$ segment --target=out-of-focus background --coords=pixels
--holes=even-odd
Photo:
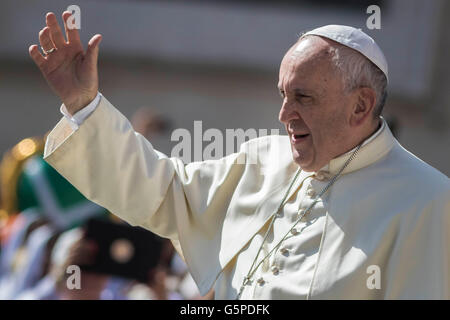
[[[52,10],[59,17],[69,5],[76,4],[81,8],[81,38],[85,44],[96,32],[103,35],[99,57],[100,91],[138,127],[152,136],[151,141],[157,149],[169,155],[176,141],[170,141],[171,133],[177,128],[193,129],[195,120],[203,120],[203,131],[209,128],[278,129],[284,134],[282,125],[277,120],[281,101],[277,91],[278,67],[284,54],[302,32],[327,24],[345,24],[360,28],[375,39],[386,55],[389,65],[389,95],[384,114],[391,124],[400,143],[413,153],[448,176],[450,172],[450,38],[448,31],[450,27],[450,2],[443,0],[321,0],[265,0],[218,0],[214,1],[200,0],[183,1],[179,0],[79,0],[75,2],[62,0],[1,0],[0,6],[0,154],[4,155],[21,140],[28,137],[42,136],[52,128],[61,117],[59,111],[60,101],[51,91],[28,55],[28,46],[38,43],[38,32],[45,25],[45,13]],[[376,4],[381,8],[381,29],[368,30],[366,22],[371,14],[366,12],[368,6]]]

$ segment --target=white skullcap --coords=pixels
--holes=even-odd
[[[315,35],[327,38],[358,51],[376,65],[385,75],[388,80],[388,66],[387,61],[381,49],[372,38],[362,31],[353,27],[341,25],[328,25],[317,28],[306,33],[302,36],[311,35]]]

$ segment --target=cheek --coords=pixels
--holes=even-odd
[[[340,147],[346,139],[346,136],[345,138],[347,132],[344,117],[342,117],[342,116],[338,118],[333,120],[330,124],[328,132],[328,139],[330,147],[330,151],[334,149],[340,149]]]
[[[334,145],[340,141],[341,141],[343,136],[345,132],[345,115],[340,112],[332,112],[324,114],[317,115],[314,122],[314,128],[312,129],[313,137],[313,142],[316,148],[319,147]]]

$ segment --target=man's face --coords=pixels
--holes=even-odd
[[[303,39],[288,51],[281,64],[278,85],[283,101],[279,115],[279,119],[285,126],[290,139],[294,161],[306,171],[317,171],[335,157],[348,151],[348,135],[350,134],[349,115],[355,97],[350,94],[345,93],[341,77],[332,65],[331,54],[328,50],[332,44],[328,41],[318,37]]]

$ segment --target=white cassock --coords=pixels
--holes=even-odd
[[[202,295],[214,287],[217,299],[235,299],[262,242],[263,235],[296,173],[299,168],[293,161],[288,136],[267,136],[244,143],[238,152],[222,159],[184,164],[180,159],[168,157],[154,150],[149,142],[133,130],[128,120],[102,96],[96,110],[75,130],[69,120],[63,118],[48,136],[45,151],[45,159],[87,197],[132,224],[141,226],[171,240],[182,254]],[[241,298],[252,299],[450,299],[450,182],[448,178],[407,151],[396,141],[384,121],[382,127],[367,140],[334,185],[317,203],[310,214],[297,227],[299,232],[285,241],[280,249],[258,268],[249,285],[245,286]],[[262,250],[267,253],[289,229],[297,218],[298,211],[306,208],[350,156],[350,152],[333,160],[318,172],[301,172],[289,194],[287,202],[276,219]]]

